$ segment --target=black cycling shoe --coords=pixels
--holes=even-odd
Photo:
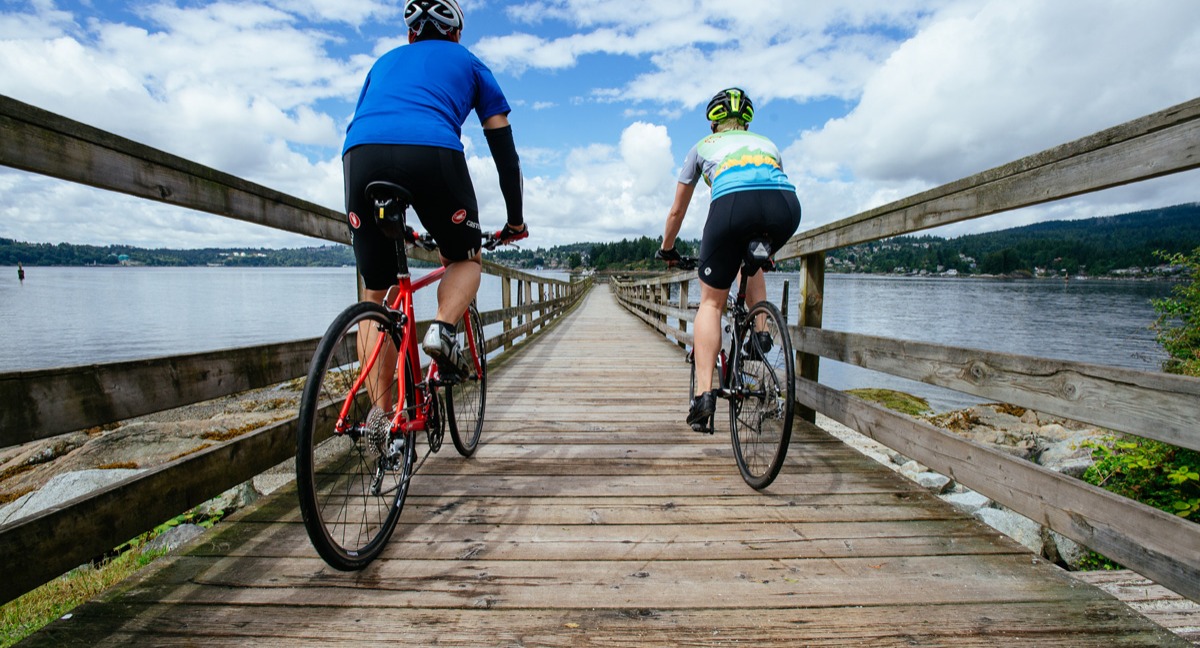
[[[773,349],[773,339],[769,331],[756,331],[749,334],[744,346],[744,351],[747,356],[754,360],[758,360],[765,361],[767,352],[768,353]]]
[[[714,391],[709,391],[693,398],[691,407],[686,420],[688,424],[694,431],[712,434],[713,430],[707,425],[710,418],[714,414],[716,405],[716,397]]]

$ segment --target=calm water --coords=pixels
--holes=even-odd
[[[0,360],[0,371],[26,370],[170,355],[320,336],[339,311],[352,301],[355,288],[354,268],[70,268],[32,267],[21,284],[15,268],[0,268],[0,329],[7,338]],[[971,279],[936,279],[827,275],[824,324],[828,329],[1157,371],[1163,357],[1148,327],[1155,317],[1149,300],[1169,295],[1170,283],[1117,281],[1014,281]],[[835,388],[889,387],[925,396],[939,411],[978,401],[957,393],[823,359],[820,379]],[[481,311],[500,307],[499,280],[485,275],[479,298]],[[794,322],[799,281],[794,274],[770,276],[769,290],[777,302],[785,279],[791,282],[791,317]],[[434,304],[431,290],[418,293],[418,318],[431,317]]]
[[[1024,280],[924,278],[827,274],[822,327],[827,329],[1025,355],[1070,360],[1159,372],[1164,356],[1149,327],[1156,317],[1150,300],[1169,296],[1172,284],[1165,282],[1091,280]],[[982,402],[976,397],[822,358],[819,380],[838,389],[881,387],[896,389],[927,398],[935,409],[942,411]],[[789,319],[795,324],[800,279],[794,274],[768,276],[768,295],[779,304],[784,280],[790,281]]]

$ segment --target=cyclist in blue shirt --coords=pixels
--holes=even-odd
[[[363,281],[362,301],[381,302],[398,278],[393,242],[380,231],[364,193],[366,184],[380,179],[396,183],[412,192],[412,206],[425,229],[435,238],[446,272],[437,290],[438,306],[435,319],[421,345],[443,368],[466,370],[465,360],[454,340],[455,325],[477,293],[481,277],[481,230],[476,196],[469,176],[460,130],[472,110],[477,114],[497,169],[508,220],[500,234],[503,242],[527,237],[522,208],[522,176],[508,115],[511,109],[492,72],[460,42],[464,16],[456,0],[407,0],[403,9],[409,44],[389,51],[376,61],[365,80],[346,138],[343,153],[346,209],[359,273]]]
[[[696,373],[696,392],[686,422],[696,430],[715,410],[715,395],[712,391],[712,377],[720,342],[721,328],[720,319],[750,240],[762,235],[769,235],[774,250],[780,249],[798,228],[802,211],[794,188],[784,171],[778,149],[769,138],[747,131],[754,114],[753,104],[740,88],[728,88],[715,95],[707,106],[706,113],[712,133],[692,147],[685,159],[672,205],[667,217],[663,241],[656,257],[673,266],[681,258],[674,246],[697,183],[701,176],[711,188],[712,198],[698,256],[698,267],[701,295],[694,328],[694,357]],[[766,298],[765,280],[761,271],[747,279],[747,303],[753,304]]]

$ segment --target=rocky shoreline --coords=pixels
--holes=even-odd
[[[921,418],[970,440],[1076,478],[1080,477],[1093,462],[1091,449],[1083,445],[1090,441],[1099,442],[1113,435],[1111,431],[1005,404],[991,403]],[[1015,540],[1038,555],[1069,570],[1078,570],[1087,548],[1026,518],[877,442],[819,414],[817,424],[831,434],[881,464],[909,478],[961,511],[971,515]]]
[[[302,381],[296,380],[287,383],[136,418],[110,425],[77,432],[0,450],[0,524],[11,522],[142,472],[293,416],[298,408]],[[273,491],[294,478],[290,465],[283,465],[206,503],[205,507],[230,513]]]

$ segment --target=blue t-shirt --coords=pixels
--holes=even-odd
[[[426,40],[396,48],[381,57],[370,70],[360,95],[354,116],[348,128],[343,153],[360,144],[403,144],[431,146],[462,151],[461,128],[471,110],[475,110],[481,122],[494,115],[510,113],[510,108],[491,71],[475,56],[461,44],[440,40]]]
[[[773,142],[764,136],[744,130],[730,130],[713,134],[698,142],[689,152],[685,159],[679,178],[680,183],[695,184],[701,176],[711,187],[713,200],[731,192],[758,189],[777,189],[796,191],[783,170],[779,151]]]

